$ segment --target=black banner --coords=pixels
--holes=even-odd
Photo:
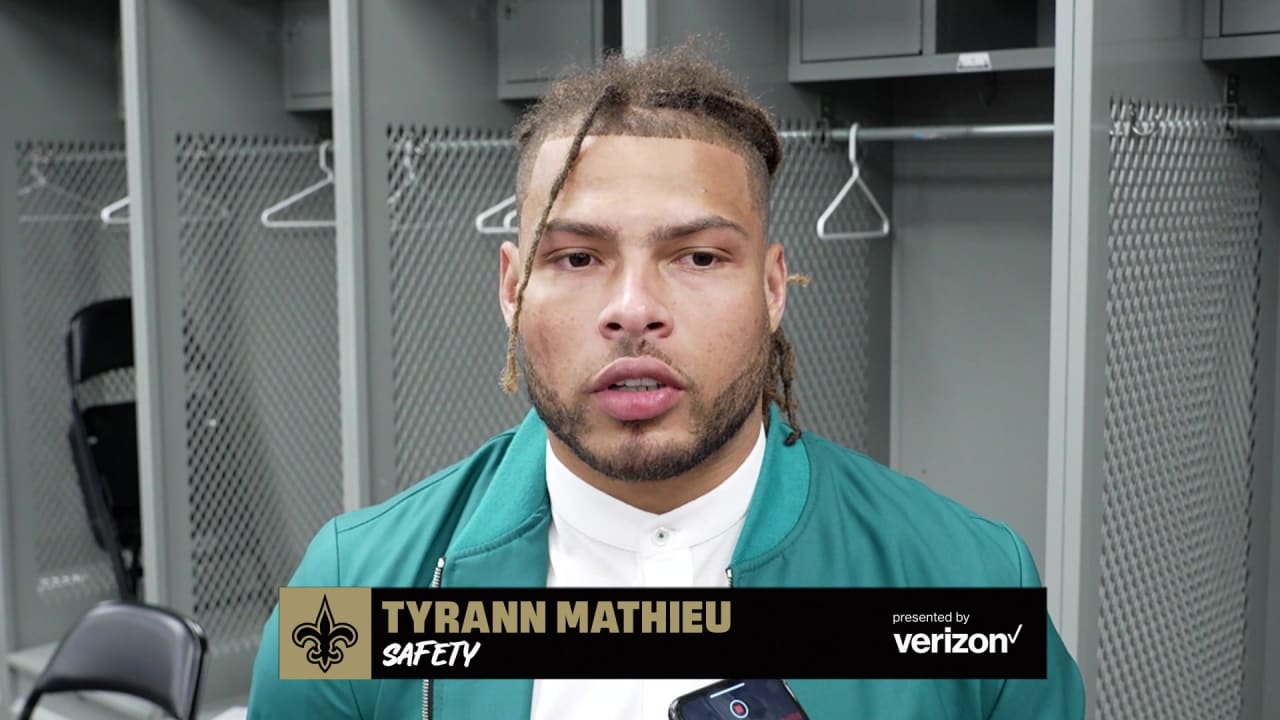
[[[1046,593],[1043,588],[949,589],[842,588],[838,589],[433,589],[372,588],[367,636],[371,678],[744,678],[1044,678],[1046,674]],[[322,632],[308,633],[303,638],[322,639]],[[344,618],[327,620],[329,629]]]

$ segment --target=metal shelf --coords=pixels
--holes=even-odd
[[[1255,34],[1204,38],[1202,46],[1202,57],[1206,60],[1230,60],[1275,57],[1280,57],[1280,33]]]
[[[996,50],[985,52],[990,61],[990,70],[956,70],[962,58],[970,58],[980,53],[971,52],[820,62],[791,63],[788,79],[793,83],[916,76],[962,74],[1042,69],[1054,67],[1054,47],[1038,47],[1034,48]]]

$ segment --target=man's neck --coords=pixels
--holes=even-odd
[[[566,445],[553,434],[548,433],[550,446],[557,459],[576,476],[597,489],[627,504],[650,513],[663,514],[681,506],[715,489],[746,461],[762,431],[763,418],[759,412],[753,414],[723,446],[696,467],[680,475],[662,480],[637,482],[620,480],[602,474],[587,465]]]

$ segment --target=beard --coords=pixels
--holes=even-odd
[[[708,399],[698,384],[692,382],[660,351],[642,342],[625,341],[618,346],[616,357],[650,356],[665,362],[686,380],[684,391],[690,403],[690,437],[686,440],[659,441],[646,437],[646,431],[661,419],[622,422],[624,433],[620,441],[610,448],[588,448],[583,440],[588,428],[587,416],[589,397],[584,397],[572,405],[566,404],[544,380],[525,352],[522,364],[527,381],[529,399],[548,429],[588,466],[605,476],[625,482],[647,482],[663,480],[684,474],[709,459],[737,434],[761,403],[768,372],[771,347],[766,317],[756,351],[747,356],[741,369],[715,397]]]

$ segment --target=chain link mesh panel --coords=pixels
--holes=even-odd
[[[33,548],[23,543],[17,547],[33,551],[38,574],[36,592],[42,602],[83,604],[115,595],[115,583],[106,554],[93,542],[67,438],[70,394],[65,371],[65,335],[71,316],[85,304],[130,294],[128,229],[102,225],[97,211],[127,193],[124,147],[117,144],[20,142],[16,145],[18,162],[18,239],[22,272],[23,361],[26,379],[22,411],[14,416],[27,423],[31,463],[14,481],[29,484],[33,507],[18,510],[42,519]],[[87,405],[133,399],[133,372],[117,370],[81,387],[80,400]]]
[[[1101,718],[1236,718],[1242,712],[1248,537],[1254,434],[1260,270],[1260,156],[1254,143],[1227,130],[1225,110],[1118,101],[1111,105],[1115,129],[1111,139],[1105,461],[1098,702]]]
[[[187,446],[194,612],[208,630],[213,655],[251,653],[257,646],[263,620],[274,606],[276,588],[286,583],[318,527],[342,510],[339,363],[334,229],[268,229],[258,220],[263,209],[323,179],[315,145],[307,142],[241,137],[179,136],[178,192]],[[333,219],[332,188],[326,188],[278,215],[279,219]]]
[[[865,449],[871,420],[871,358],[874,352],[888,352],[872,347],[870,336],[870,256],[872,244],[891,242],[887,239],[826,241],[818,239],[814,223],[851,174],[846,145],[825,141],[826,133],[815,125],[789,123],[784,126],[783,162],[772,186],[770,228],[771,240],[783,243],[790,272],[808,275],[809,287],[791,286],[783,327],[796,352],[795,392],[799,405],[797,422],[802,427],[854,449]],[[835,211],[827,223],[831,232],[876,229],[880,224],[870,205],[854,191]]]
[[[390,211],[392,376],[397,488],[403,488],[466,456],[492,436],[518,423],[530,407],[523,393],[508,395],[498,382],[503,368],[507,329],[497,305],[497,262],[500,243],[515,236],[482,235],[473,227],[477,214],[513,193],[516,164],[515,144],[497,132],[396,127],[389,129],[391,198]]]
[[[497,247],[509,236],[479,234],[474,225],[475,217],[513,192],[516,167],[515,144],[503,135],[481,131],[395,127],[388,129],[391,199],[391,282],[394,416],[397,490],[469,454],[488,438],[518,422],[530,407],[524,395],[508,396],[499,387],[507,332],[496,302]],[[770,229],[772,238],[785,244],[792,270],[810,275],[811,287],[793,289],[785,327],[797,351],[797,392],[803,425],[853,447],[861,447],[867,430],[869,401],[869,355],[867,306],[868,242],[829,243],[817,240],[813,223],[850,173],[844,148],[827,143],[817,127],[797,125],[787,127],[783,168],[774,183]],[[873,223],[872,210],[849,201],[832,217],[832,227],[870,227]],[[490,223],[500,225],[504,216],[500,211]]]

